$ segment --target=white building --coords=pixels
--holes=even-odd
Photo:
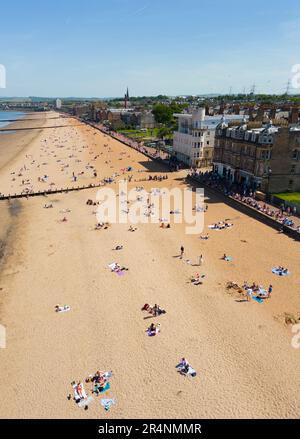
[[[173,150],[176,154],[177,159],[190,166],[197,167],[207,167],[212,163],[213,151],[215,140],[215,131],[217,126],[224,120],[224,116],[205,116],[205,108],[200,108],[190,113],[175,114],[174,116],[178,118],[178,131],[174,132]],[[243,119],[243,116],[237,115],[226,115],[226,120],[239,120]]]
[[[61,109],[62,105],[62,101],[60,99],[56,99],[56,109]]]

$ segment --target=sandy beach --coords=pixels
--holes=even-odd
[[[129,224],[113,224],[106,230],[95,230],[96,223],[95,206],[86,205],[88,199],[96,201],[97,188],[87,190],[12,201],[0,201],[0,322],[7,330],[7,348],[0,350],[0,372],[2,388],[6,396],[0,410],[0,418],[298,418],[300,413],[299,374],[299,349],[292,347],[292,326],[288,324],[290,318],[300,319],[300,292],[299,243],[229,206],[212,192],[205,191],[205,202],[208,206],[203,234],[209,233],[209,240],[201,240],[198,235],[185,235],[185,224],[171,224],[171,229],[162,229],[156,224],[138,224],[135,233],[128,232]],[[38,114],[35,120],[20,121],[13,128],[29,128],[23,131],[0,136],[0,193],[9,194],[93,184],[113,175],[115,182],[110,187],[116,190],[118,181],[132,175],[130,189],[141,185],[146,189],[184,187],[186,171],[171,173],[161,165],[150,161],[140,153],[71,118],[63,118],[56,113]],[[110,390],[102,398],[114,398],[116,403],[107,413],[100,404],[101,396],[95,397],[87,411],[78,407],[69,394],[73,395],[71,381],[81,382],[98,370],[113,371]],[[260,304],[225,288],[229,280],[241,285],[246,281],[265,286],[273,285],[272,297]],[[196,378],[181,376],[174,368],[182,357],[186,357],[197,372]],[[157,303],[168,312],[155,319],[140,310],[145,303]],[[148,337],[145,331],[152,321],[161,324],[161,333],[155,337]],[[207,225],[226,220],[235,225],[227,230],[209,230]],[[114,261],[129,268],[122,276],[118,276],[107,268]],[[288,268],[291,274],[285,277],[275,276],[270,270],[278,264]],[[195,286],[188,279],[197,272],[205,275],[202,285]],[[70,312],[60,314],[53,311],[56,304],[69,304]],[[167,175],[169,179],[161,181],[141,181],[152,175]],[[229,263],[221,259],[224,253],[234,258]],[[183,259],[178,258],[181,245],[186,249]],[[197,266],[200,253],[204,257],[203,265]],[[90,383],[84,386],[90,396],[92,387]],[[121,244],[124,248],[118,252],[112,249]],[[45,209],[44,204],[52,204],[53,208]]]

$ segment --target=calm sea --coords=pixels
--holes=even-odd
[[[25,113],[19,112],[6,111],[4,112],[0,111],[0,128],[2,128],[10,124],[12,122],[6,122],[9,120],[14,120],[21,119],[23,116],[24,118]]]

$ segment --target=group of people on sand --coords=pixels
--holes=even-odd
[[[110,227],[110,223],[106,222],[105,223],[103,222],[98,222],[95,227],[95,230],[106,230]]]
[[[196,286],[197,285],[201,285],[203,284],[203,280],[201,280],[205,278],[205,275],[201,275],[198,273],[195,274],[195,275],[191,277],[191,280],[190,278],[192,284]]]
[[[220,222],[212,224],[210,227],[210,229],[217,230],[221,230],[229,228],[233,226],[234,225],[225,221],[220,221]]]
[[[254,297],[263,300],[270,299],[273,290],[273,286],[270,284],[267,291],[261,286],[257,285],[254,281],[250,286],[245,280],[243,287],[246,292],[246,297],[248,302],[249,301]]]
[[[279,266],[275,268],[274,272],[280,276],[283,276],[289,274],[289,272],[288,268],[284,268],[283,266]]]
[[[109,384],[109,380],[112,376],[112,371],[107,372],[101,371],[97,371],[93,376],[89,376],[85,381],[87,383],[91,382],[92,384],[93,382],[93,388],[92,393],[96,395],[97,397],[101,392],[102,394],[105,390],[109,390],[110,386]]]
[[[170,229],[171,227],[170,223],[167,223],[167,224],[163,222],[160,224],[160,228],[165,229]]]
[[[164,314],[167,312],[158,305],[156,303],[154,306],[147,304],[146,304],[142,307],[142,311],[146,311],[147,312],[155,317],[160,316],[158,315]]]
[[[166,314],[166,311],[157,304],[153,306],[147,303],[140,309],[147,312],[153,316],[153,317],[157,317],[163,314]],[[158,335],[160,332],[161,325],[159,324],[151,323],[149,327],[146,330],[147,335],[151,337]]]
[[[161,181],[166,180],[168,179],[168,175],[155,175],[153,176],[151,174],[148,178],[148,181]]]

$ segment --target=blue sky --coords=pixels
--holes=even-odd
[[[7,73],[7,89],[0,89],[0,96],[95,96],[102,97],[123,95],[128,84],[131,95],[227,93],[231,86],[233,92],[249,91],[252,84],[256,84],[257,92],[283,92],[294,64],[300,64],[300,13],[299,0],[272,1],[254,0],[243,2],[239,0],[188,0],[39,0],[7,0],[0,5],[0,64],[5,65]]]

